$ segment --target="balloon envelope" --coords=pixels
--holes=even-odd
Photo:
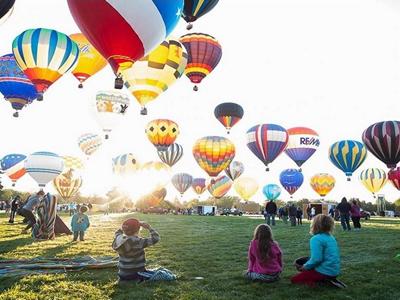
[[[141,165],[138,161],[136,157],[131,153],[126,153],[128,154],[123,154],[116,157],[112,160],[113,169],[113,173],[120,176],[125,176],[133,173],[141,169]]]
[[[184,173],[178,173],[173,176],[171,180],[174,186],[178,191],[182,196],[192,185],[193,178],[190,174]]]
[[[18,180],[26,174],[25,163],[27,156],[26,156],[22,154],[10,154],[8,155],[7,155],[1,159],[1,168],[10,179],[13,183],[13,187],[17,181]]]
[[[183,9],[182,14],[182,18],[187,22],[193,22],[197,20],[199,18],[206,14],[210,11],[216,6],[219,1],[220,0],[185,0]]]
[[[247,201],[252,197],[254,196],[258,189],[258,184],[256,180],[252,178],[248,177],[240,177],[234,182],[234,186],[235,190],[239,195],[240,197],[246,201]]]
[[[59,175],[63,171],[64,167],[63,158],[54,153],[50,152],[46,152],[36,152],[27,157],[25,164],[25,168],[28,174],[38,183],[39,187],[45,187],[47,183],[51,181]]]
[[[222,103],[215,107],[214,114],[218,121],[226,128],[228,133],[229,133],[230,129],[241,120],[244,114],[243,108],[238,104],[229,102],[225,102],[227,103]]]
[[[400,191],[400,169],[399,167],[395,169],[389,171],[388,176],[389,179],[395,188]]]
[[[214,197],[218,199],[224,196],[229,191],[231,187],[233,182],[227,176],[223,175],[221,176],[216,178],[212,178],[209,183],[207,187],[208,190],[210,194]]]
[[[59,175],[53,180],[53,184],[55,188],[60,195],[64,200],[67,200],[74,196],[79,190],[82,185],[82,178],[79,176],[74,176],[72,170],[68,171]]]
[[[315,131],[309,128],[303,127],[295,127],[287,130],[289,135],[288,142],[285,152],[297,165],[299,168],[313,155],[320,145],[319,136]]]
[[[362,171],[361,172],[359,176],[359,179],[363,185],[364,185],[367,190],[374,194],[380,191],[386,183],[387,181],[387,176],[385,171],[381,169],[375,168],[370,168]]]
[[[157,151],[160,160],[171,167],[174,165],[182,158],[183,154],[183,148],[180,144],[174,143],[168,147],[166,151]]]
[[[93,154],[95,152],[101,147],[102,143],[102,137],[97,134],[89,133],[88,133],[81,135],[78,139],[78,144],[83,153],[89,156]]]
[[[290,195],[293,195],[301,186],[304,180],[304,178],[303,174],[299,171],[295,169],[285,169],[287,170],[283,170],[280,174],[280,182],[281,184]]]
[[[268,200],[272,200],[273,201],[277,199],[280,195],[281,193],[281,189],[278,185],[274,184],[266,184],[263,189],[263,193]]]
[[[206,180],[205,178],[194,178],[192,182],[192,187],[195,193],[199,195],[200,195],[207,189]]]
[[[385,121],[383,122],[376,123],[370,126],[363,132],[362,139],[368,150],[376,157],[384,163],[391,169],[396,167],[397,164],[400,160],[400,121]]]
[[[314,175],[310,180],[310,184],[314,191],[316,192],[322,197],[326,196],[334,187],[335,185],[335,180],[333,176],[329,174],[325,173],[321,173]]]
[[[244,164],[238,161],[232,161],[229,165],[225,170],[226,175],[233,181],[240,177],[243,173],[244,171]]]
[[[178,124],[173,121],[166,119],[157,119],[148,123],[145,131],[150,142],[155,146],[158,151],[167,151],[168,147],[174,143],[176,139],[180,132]]]

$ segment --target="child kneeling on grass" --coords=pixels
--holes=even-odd
[[[313,218],[310,232],[313,236],[310,241],[311,258],[306,257],[300,258],[295,261],[295,265],[299,273],[291,278],[291,282],[295,284],[305,284],[310,286],[314,286],[318,283],[327,283],[340,288],[346,287],[344,284],[336,279],[340,272],[340,255],[338,246],[336,240],[332,234],[334,227],[334,221],[332,217],[320,214]]]
[[[165,280],[166,281],[175,280],[176,276],[170,271],[163,268],[159,268],[155,270],[146,270],[146,264],[145,253],[144,249],[149,246],[156,244],[160,239],[159,234],[147,223],[140,222],[136,219],[132,218],[127,220],[122,224],[122,228],[116,231],[114,240],[111,247],[119,254],[119,261],[118,265],[119,269],[118,274],[119,278],[119,282],[124,282],[131,281],[140,282],[148,280],[153,281]],[[150,231],[150,238],[143,238],[138,235],[139,234],[140,226]]]
[[[283,267],[282,258],[282,252],[277,242],[273,238],[272,229],[266,224],[259,224],[255,230],[253,239],[250,243],[248,254],[248,270],[245,277],[251,280],[267,282],[273,282],[278,280]]]

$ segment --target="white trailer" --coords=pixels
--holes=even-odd
[[[209,215],[213,216],[216,215],[217,209],[217,207],[215,206],[198,206],[197,209],[197,214],[200,215],[205,215],[209,216]]]

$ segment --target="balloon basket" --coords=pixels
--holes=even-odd
[[[143,107],[140,112],[141,115],[147,115],[147,108]]]
[[[187,30],[191,30],[193,28],[193,24],[191,23],[189,23],[186,27]]]
[[[115,80],[114,87],[116,89],[122,89],[123,87],[123,83],[124,85],[123,79],[121,77],[117,77]]]
[[[109,135],[107,134],[105,134],[105,138],[106,140],[109,139]]]
[[[266,167],[265,171],[268,172],[269,172],[270,168],[269,170],[269,167]]]
[[[44,97],[43,98],[43,93],[38,93],[37,96],[37,101],[43,101]]]
[[[78,86],[79,89],[82,89],[83,88],[83,84],[81,82]]]
[[[347,180],[349,183],[351,180],[351,178],[348,177]]]
[[[192,90],[197,92],[198,90],[198,86],[196,85],[192,88],[194,89]]]
[[[13,117],[18,118],[19,117],[19,113],[16,111],[13,115]]]

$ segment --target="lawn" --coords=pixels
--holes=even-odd
[[[161,242],[147,251],[147,258],[150,266],[163,266],[175,272],[179,277],[178,281],[171,283],[146,283],[138,285],[119,286],[116,281],[116,269],[99,270],[53,275],[36,275],[19,278],[0,278],[0,299],[165,299],[358,299],[400,299],[400,264],[392,259],[400,250],[400,219],[376,219],[362,222],[363,228],[360,232],[342,232],[338,223],[335,234],[341,248],[342,268],[342,275],[340,279],[348,285],[348,289],[320,288],[313,289],[290,285],[290,278],[295,272],[292,263],[295,258],[308,254],[309,224],[293,228],[279,222],[274,229],[275,238],[279,242],[284,253],[285,268],[280,281],[272,284],[252,283],[244,280],[241,276],[247,265],[247,250],[254,228],[263,220],[244,217],[215,217],[126,214],[112,214],[108,216],[96,215],[91,216],[92,225],[87,234],[87,240],[79,243],[70,243],[71,237],[59,237],[53,241],[35,242],[27,235],[19,235],[22,228],[21,224],[9,225],[4,215],[0,219],[0,259],[9,259],[41,257],[63,257],[115,255],[110,247],[114,232],[125,218],[133,216],[148,222],[160,232]],[[69,217],[62,217],[69,225]]]

